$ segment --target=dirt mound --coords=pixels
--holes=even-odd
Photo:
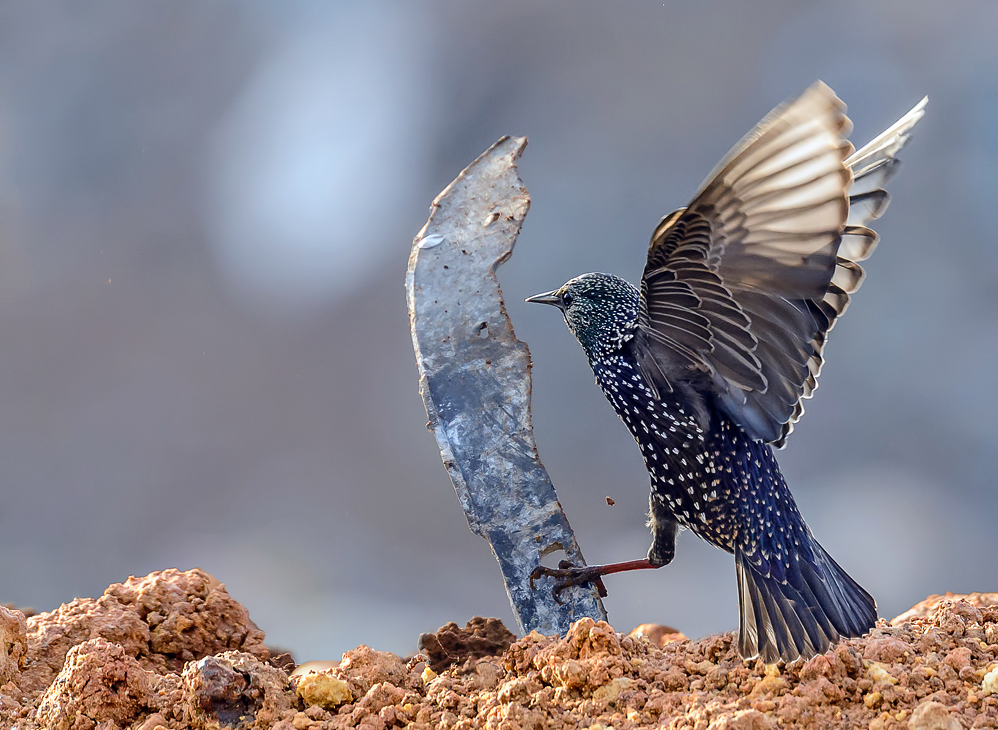
[[[289,665],[271,663],[261,632],[219,583],[204,572],[170,570],[111,586],[99,600],[82,599],[26,620],[21,612],[0,606],[0,728],[71,730],[206,730],[210,728],[256,728],[278,730],[481,728],[512,730],[532,728],[692,728],[697,730],[849,727],[920,730],[998,727],[998,594],[933,596],[890,623],[882,622],[866,637],[841,643],[825,655],[784,667],[740,662],[728,633],[692,641],[665,627],[645,627],[627,637],[603,622],[581,619],[563,639],[532,634],[507,646],[509,635],[496,619],[475,619],[463,630],[452,624],[423,638],[438,667],[458,662],[439,674],[422,654],[408,660],[363,646],[346,653],[339,663],[319,671],[287,672]]]

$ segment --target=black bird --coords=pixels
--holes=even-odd
[[[772,111],[725,157],[687,207],[666,216],[654,230],[639,290],[619,277],[598,273],[580,275],[556,290],[526,300],[558,306],[586,353],[600,387],[639,445],[651,479],[650,519],[653,542],[645,560],[588,567],[537,568],[532,577],[555,576],[557,590],[626,570],[663,567],[674,558],[677,530],[686,527],[713,545],[734,554],[740,603],[739,654],[746,659],[760,656],[767,663],[814,657],[840,638],[862,635],[877,622],[876,602],[820,546],[805,523],[779,469],[772,446],[782,447],[817,384],[827,334],[865,277],[859,263],[871,254],[878,236],[865,225],[882,214],[890,198],[882,187],[898,168],[896,156],[924,111],[927,98],[857,153],[846,138],[852,128],[844,106],[829,87],[818,81],[797,98]]]

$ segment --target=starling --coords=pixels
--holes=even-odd
[[[828,86],[818,81],[799,97],[773,110],[724,158],[687,207],[665,216],[654,231],[639,289],[617,276],[593,272],[572,279],[558,289],[526,300],[557,306],[585,351],[600,387],[639,445],[651,482],[649,521],[653,540],[646,559],[586,567],[537,568],[532,577],[554,576],[557,591],[626,570],[662,567],[674,559],[677,530],[687,527],[709,543],[734,555],[740,608],[738,647],[740,657],[789,662],[825,652],[839,638],[863,635],[877,621],[876,601],[825,552],[804,522],[778,466],[772,447],[782,447],[817,385],[827,334],[865,277],[858,263],[871,255],[878,236],[866,225],[881,215],[890,200],[883,186],[899,166],[896,157],[924,112],[927,98],[858,152],[846,139],[851,129],[845,106]]]

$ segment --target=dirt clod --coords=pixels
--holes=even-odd
[[[252,655],[240,652],[224,652],[188,664],[182,675],[184,693],[185,717],[193,727],[208,730],[216,727],[235,728],[250,728],[262,714],[274,721],[282,712],[292,707],[295,699],[290,694],[287,674],[281,670],[261,661]]]
[[[500,654],[516,640],[515,635],[507,629],[499,619],[475,617],[462,629],[454,622],[447,623],[436,632],[421,635],[419,639],[419,649],[428,657],[430,669],[438,673],[454,665],[463,664],[470,660]]]
[[[70,649],[60,672],[40,699],[36,720],[43,726],[52,730],[88,730],[105,721],[111,721],[121,725],[129,722],[137,717],[150,690],[150,675],[123,648],[102,638],[94,638]]]

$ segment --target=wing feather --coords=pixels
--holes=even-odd
[[[882,215],[890,200],[882,187],[898,168],[897,155],[925,110],[926,99],[857,152],[846,138],[852,127],[843,104],[829,87],[818,81],[799,97],[775,109],[730,152],[707,179],[689,206],[664,218],[654,232],[643,277],[635,347],[642,373],[653,386],[671,390],[671,379],[692,377],[693,371],[708,374],[718,405],[754,438],[782,445],[803,411],[802,399],[809,397],[817,386],[827,334],[865,278],[859,262],[871,255],[878,237],[866,224]]]

